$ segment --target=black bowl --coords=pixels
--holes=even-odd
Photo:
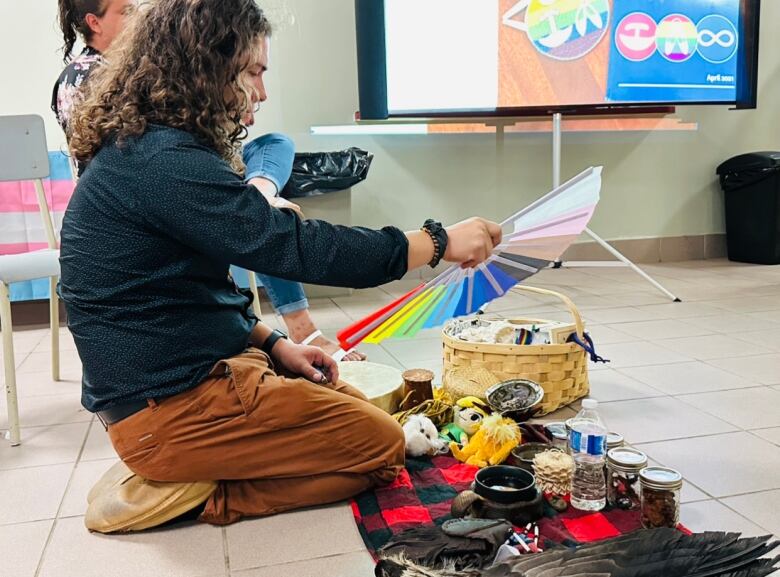
[[[519,445],[512,450],[510,455],[507,460],[507,464],[521,468],[533,473],[533,461],[535,456],[540,453],[549,450],[557,450],[553,445],[548,443],[531,442]]]
[[[510,466],[491,466],[478,471],[475,478],[474,491],[483,498],[500,504],[511,504],[523,501],[529,501],[534,499],[537,493],[534,475],[526,470]]]
[[[488,403],[493,410],[519,423],[527,420],[533,416],[539,409],[544,396],[544,391],[538,383],[524,379],[516,379],[499,383],[489,388],[485,394]]]

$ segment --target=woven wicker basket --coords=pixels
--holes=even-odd
[[[484,398],[484,393],[487,388],[484,384],[490,381],[485,371],[493,375],[500,381],[521,378],[531,380],[540,384],[545,392],[540,411],[537,415],[544,415],[587,395],[589,391],[588,370],[588,359],[584,350],[575,343],[544,345],[511,345],[484,343],[468,343],[452,337],[447,330],[452,326],[447,324],[442,333],[444,348],[444,371],[443,386],[456,398],[462,397],[464,393]],[[564,303],[573,317],[577,334],[582,337],[584,329],[583,321],[575,305],[567,296],[550,290],[518,285],[514,290],[556,297]],[[522,324],[542,324],[550,322],[542,319],[511,319],[510,322]]]

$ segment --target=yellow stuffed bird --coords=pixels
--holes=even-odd
[[[462,462],[482,468],[488,465],[497,465],[504,461],[509,455],[512,449],[521,443],[521,432],[517,424],[509,418],[504,418],[499,414],[493,414],[483,419],[481,426],[462,450],[455,442],[450,442],[450,448],[455,458]]]

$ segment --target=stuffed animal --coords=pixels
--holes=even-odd
[[[415,414],[408,417],[402,427],[405,435],[405,442],[406,454],[415,457],[426,455],[433,456],[447,451],[447,442],[439,438],[439,434],[431,419],[423,415]]]
[[[504,418],[498,413],[484,418],[481,427],[462,450],[456,443],[450,442],[450,448],[455,458],[462,462],[482,468],[488,465],[497,465],[504,461],[509,455],[512,449],[516,447],[521,441],[521,432],[517,424],[509,418]]]
[[[468,441],[468,435],[459,427],[453,423],[450,423],[441,428],[439,436],[449,444],[449,442],[454,442],[463,447]]]
[[[470,396],[459,399],[454,406],[454,412],[453,423],[463,430],[467,435],[471,436],[475,434],[481,425],[483,420],[489,413],[489,408],[482,400],[476,397]]]

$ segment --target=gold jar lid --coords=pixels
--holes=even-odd
[[[640,475],[642,486],[653,489],[666,490],[673,490],[680,489],[683,483],[681,474],[675,470],[663,467],[647,467],[641,470]]]

